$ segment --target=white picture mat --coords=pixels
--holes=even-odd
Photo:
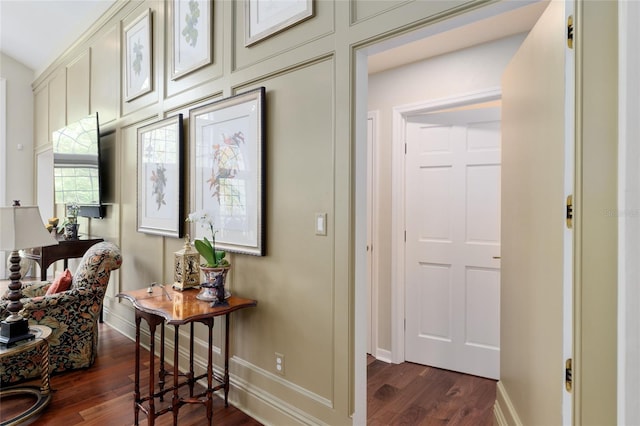
[[[152,51],[151,40],[151,13],[150,9],[143,13],[124,30],[125,38],[125,100],[129,101],[150,91],[151,91],[151,79]]]
[[[138,163],[137,226],[139,232],[176,237],[181,237],[182,221],[182,203],[180,194],[182,183],[181,128],[182,114],[142,128],[138,130],[138,140],[137,153]]]
[[[213,220],[216,236],[216,248],[242,253],[261,255],[262,249],[262,105],[261,92],[253,91],[247,94],[240,95],[192,111],[190,121],[192,129],[191,143],[192,159],[191,185],[192,193],[190,212],[206,210]],[[196,239],[211,238],[211,230],[194,223],[190,234]]]
[[[313,16],[313,0],[247,0],[245,4],[245,46],[248,46],[260,40],[278,32],[312,16]]]
[[[175,0],[169,5],[173,6],[170,14],[173,18],[172,35],[173,39],[172,44],[172,79],[176,79],[210,63],[212,59],[211,45],[212,35],[212,17],[211,2],[207,0]],[[192,18],[194,11],[191,7],[196,7],[199,14],[196,21]],[[192,27],[188,26],[190,22]]]

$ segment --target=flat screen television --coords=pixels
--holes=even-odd
[[[66,126],[53,132],[52,136],[53,146],[54,186],[55,202],[65,204],[76,202],[80,207],[79,216],[100,218],[104,216],[104,210],[101,197],[100,141],[98,114],[94,113],[78,121],[70,123]]]

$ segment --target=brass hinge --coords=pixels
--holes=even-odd
[[[572,195],[568,195],[567,197],[566,206],[566,224],[567,228],[572,229],[573,219],[574,214],[573,207],[573,200]]]
[[[567,44],[570,49],[573,49],[574,41],[574,32],[573,17],[571,14],[567,19]]]
[[[566,360],[565,365],[565,387],[568,392],[572,392],[572,359],[570,358]]]

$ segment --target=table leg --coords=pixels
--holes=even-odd
[[[49,355],[49,345],[47,341],[43,340],[39,350],[41,359],[41,374],[42,382],[41,393],[45,395],[49,394],[50,390],[50,383],[49,362],[50,364]]]
[[[147,416],[149,426],[153,426],[155,422],[155,418],[156,414],[155,409],[155,400],[154,395],[155,383],[155,330],[157,324],[153,321],[148,321],[149,325],[150,336],[149,349],[150,353],[149,360],[149,397],[150,395],[149,404],[149,412]],[[161,342],[162,346],[164,346],[164,342]]]
[[[229,379],[229,324],[230,326],[229,314],[225,314],[225,337],[224,370],[224,385],[225,407],[228,407]]]
[[[135,323],[136,321],[135,344],[135,356],[134,399],[134,425],[138,426],[139,422],[139,408],[138,403],[140,399],[140,329],[141,319],[136,310]]]
[[[173,388],[174,386],[172,401],[173,422],[174,426],[178,424],[178,416],[180,405],[180,400],[178,391],[179,375],[179,325],[174,325],[174,359],[173,382]]]
[[[195,381],[194,380],[195,375],[194,372],[194,324],[192,321],[190,324],[190,334],[189,357],[189,369],[188,376],[189,390],[189,394],[190,398],[193,398],[194,388]]]
[[[160,360],[159,381],[159,386],[160,394],[159,399],[161,402],[164,401],[164,395],[162,392],[164,388],[166,374],[167,374],[165,367],[165,348],[164,344],[165,338],[165,326],[163,321],[161,324],[161,341],[162,342],[160,349]]]
[[[212,354],[213,342],[213,336],[214,318],[209,318],[207,322],[208,330],[208,351],[207,374],[206,410],[207,412],[208,424],[211,426],[213,425],[213,389],[213,358]]]

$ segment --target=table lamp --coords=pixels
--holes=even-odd
[[[22,249],[54,245],[59,243],[46,229],[37,206],[20,206],[19,201],[15,201],[12,207],[0,207],[0,251],[11,251],[10,260],[10,282],[7,298],[10,302],[7,307],[10,314],[0,325],[0,344],[10,346],[22,340],[33,338],[33,334],[29,333],[28,321],[19,314],[23,306],[21,301],[22,295],[22,288],[20,268],[20,258],[18,250]]]

